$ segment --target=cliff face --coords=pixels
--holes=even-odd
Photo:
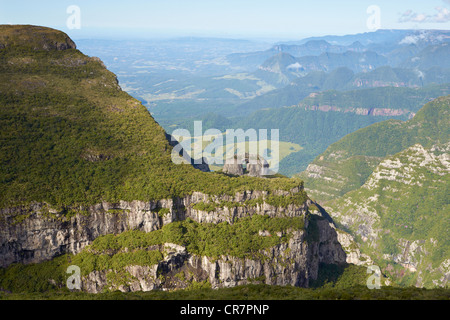
[[[176,289],[182,289],[187,287],[193,282],[209,282],[212,288],[221,288],[254,283],[263,283],[273,285],[287,285],[308,287],[309,280],[317,278],[317,274],[319,259],[317,253],[317,247],[309,247],[305,239],[305,233],[300,231],[294,231],[290,242],[262,251],[262,258],[257,259],[239,258],[226,255],[217,260],[204,256],[193,255],[187,252],[184,247],[168,243],[164,244],[164,249],[170,250],[164,260],[153,266],[127,266],[125,270],[128,279],[124,281],[113,281],[109,280],[111,272],[115,274],[120,274],[112,270],[102,271],[94,271],[82,278],[82,290],[93,293],[100,293],[106,288],[110,290],[119,290],[124,292],[133,291],[140,291]]]
[[[123,292],[136,291],[148,291],[158,289],[182,289],[187,287],[193,282],[209,282],[212,288],[223,288],[254,283],[264,283],[270,285],[289,285],[303,287],[308,287],[310,281],[318,278],[319,263],[335,264],[345,262],[345,254],[337,241],[335,230],[324,220],[319,224],[320,236],[318,240],[311,242],[307,241],[307,231],[293,231],[289,242],[261,251],[261,258],[257,259],[239,258],[227,255],[215,260],[208,257],[189,254],[184,247],[167,243],[163,248],[169,251],[164,260],[153,266],[126,266],[127,281],[110,281],[108,276],[112,271],[95,271],[82,278],[82,290],[93,293],[100,293],[106,288],[110,290],[119,290]]]
[[[395,282],[407,285],[422,287],[448,286],[450,257],[448,246],[448,203],[450,166],[449,161],[449,96],[444,96],[436,99],[422,107],[412,119],[404,122],[396,121],[381,122],[352,133],[330,146],[324,153],[317,157],[299,177],[303,179],[309,196],[321,204],[337,223],[348,232],[339,231],[339,240],[347,254],[347,262],[355,264],[369,265],[374,264],[382,266],[382,272]]]
[[[67,208],[60,211],[50,209],[47,205],[37,203],[27,207],[1,210],[0,252],[0,266],[5,267],[13,263],[39,263],[65,253],[78,254],[97,237],[109,234],[119,234],[128,230],[138,230],[149,232],[161,229],[164,225],[189,218],[200,223],[232,223],[240,218],[256,215],[267,215],[271,217],[305,217],[305,230],[291,230],[289,241],[260,252],[262,258],[254,259],[223,256],[216,260],[205,256],[200,256],[187,252],[185,247],[173,244],[165,244],[163,250],[165,259],[152,266],[126,266],[130,279],[119,285],[109,282],[107,276],[111,271],[93,271],[82,279],[82,290],[95,293],[100,292],[106,288],[127,291],[179,288],[185,287],[191,282],[207,281],[215,288],[251,283],[255,281],[276,285],[289,285],[307,287],[310,279],[316,279],[320,263],[345,263],[346,256],[337,239],[337,234],[333,226],[325,219],[311,219],[308,211],[309,201],[300,206],[276,207],[263,202],[254,206],[225,207],[209,212],[194,209],[195,204],[211,201],[226,201],[240,203],[265,197],[267,192],[249,191],[230,196],[209,196],[198,192],[182,198],[149,202],[138,201],[100,204],[85,208],[70,209],[78,212],[67,216]],[[183,281],[175,276],[181,272],[192,275],[190,279]],[[273,236],[261,230],[260,236]],[[159,214],[164,207],[166,214]],[[280,191],[279,195],[288,194]]]
[[[426,148],[417,144],[383,160],[376,168],[361,188],[348,193],[343,197],[327,203],[326,208],[332,217],[359,238],[359,243],[377,264],[383,260],[388,262],[384,272],[399,281],[407,274],[411,285],[422,287],[446,286],[450,277],[448,266],[450,259],[447,245],[448,233],[448,186],[450,166],[449,161],[449,143]]]

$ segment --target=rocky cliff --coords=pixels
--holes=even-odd
[[[427,149],[417,144],[393,156],[386,158],[379,164],[363,186],[357,190],[348,193],[343,197],[328,203],[326,207],[331,216],[359,239],[359,246],[379,264],[385,265],[385,272],[398,281],[407,275],[407,284],[421,287],[446,286],[450,277],[448,243],[448,204],[449,143]]]
[[[413,285],[421,287],[448,286],[449,272],[448,226],[449,162],[449,96],[443,96],[428,103],[409,121],[385,121],[360,130],[348,135],[328,148],[324,153],[316,158],[300,176],[305,182],[307,192],[315,201],[320,202],[340,227],[339,240],[347,254],[347,262],[357,264],[376,264],[382,267],[383,273],[401,285]]]
[[[195,209],[195,205],[201,203],[216,203],[222,201],[237,204],[252,200],[264,199],[268,192],[249,191],[230,196],[209,196],[198,192],[183,198],[147,202],[139,201],[112,203],[101,203],[90,207],[70,208],[55,210],[44,204],[35,203],[27,207],[19,207],[1,210],[0,253],[0,263],[3,268],[13,263],[39,263],[67,253],[75,255],[81,252],[98,237],[109,234],[119,234],[128,230],[155,231],[175,221],[181,221],[189,218],[199,223],[232,223],[244,217],[255,215],[266,215],[272,217],[304,217],[306,221],[304,230],[290,230],[290,241],[261,250],[261,257],[257,259],[241,258],[225,255],[218,259],[189,253],[184,246],[166,243],[160,248],[152,249],[164,252],[164,259],[153,265],[128,265],[126,269],[129,280],[118,284],[110,281],[108,274],[118,272],[114,270],[93,271],[83,277],[82,286],[84,290],[95,293],[100,292],[106,288],[113,290],[130,291],[183,288],[193,281],[199,282],[207,281],[215,288],[258,282],[276,285],[308,286],[309,281],[317,278],[320,263],[335,264],[345,263],[346,255],[339,243],[333,224],[317,215],[312,218],[308,209],[312,202],[308,201],[300,206],[276,207],[263,201],[253,206],[236,206],[219,208],[209,212]],[[184,281],[180,279],[179,272],[192,275]],[[260,236],[273,236],[261,229]],[[277,195],[288,196],[290,192],[281,192]]]
[[[167,243],[163,246],[167,253],[162,261],[152,266],[127,266],[125,270],[127,281],[111,281],[111,274],[121,274],[114,270],[100,271],[94,271],[82,278],[82,289],[88,292],[99,293],[106,289],[126,292],[135,291],[182,289],[189,287],[194,282],[208,282],[212,288],[222,288],[255,283],[263,283],[271,285],[286,285],[308,287],[311,280],[317,279],[320,263],[335,264],[345,263],[345,254],[337,241],[335,230],[325,222],[321,222],[319,226],[320,238],[312,243],[307,241],[307,231],[291,231],[291,237],[288,243],[284,243],[261,251],[261,256],[257,259],[241,258],[225,255],[216,260],[209,257],[190,254],[183,246]]]

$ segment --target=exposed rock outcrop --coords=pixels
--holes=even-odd
[[[262,177],[270,174],[269,163],[265,159],[258,155],[252,156],[247,153],[242,156],[235,156],[226,160],[223,168],[223,172],[228,174],[240,176],[246,174],[250,176],[257,177]]]
[[[244,164],[242,160],[243,159],[231,158],[233,159],[228,159],[226,160],[223,168],[223,172],[227,174],[235,175],[240,176],[244,175]]]
[[[238,258],[231,256],[223,256],[216,260],[204,256],[192,255],[186,252],[184,247],[168,244],[175,250],[155,266],[128,266],[126,270],[129,281],[118,283],[108,282],[107,277],[111,270],[101,272],[95,271],[82,278],[82,289],[88,292],[97,293],[107,288],[111,290],[119,290],[124,292],[133,291],[147,291],[157,289],[167,290],[185,288],[194,282],[209,282],[213,288],[221,288],[252,283],[264,283],[274,285],[289,285],[307,287],[311,278],[316,278],[319,260],[315,246],[309,246],[305,239],[305,231],[294,231],[289,242],[262,251],[260,257],[251,259],[247,258]]]
[[[329,228],[328,222],[322,221],[319,227],[320,233],[318,241],[307,241],[307,231],[297,230],[291,232],[291,237],[288,243],[283,243],[277,246],[260,251],[258,257],[252,258],[239,258],[231,256],[222,256],[216,260],[208,257],[189,254],[184,247],[171,244],[165,244],[165,248],[170,247],[171,251],[164,260],[153,266],[126,266],[125,274],[116,282],[108,280],[108,275],[117,273],[113,270],[101,271],[94,271],[82,278],[82,290],[93,293],[99,293],[105,289],[112,290],[119,290],[124,292],[139,291],[183,289],[195,282],[208,282],[212,288],[222,288],[253,283],[263,283],[271,285],[288,285],[304,287],[308,287],[311,280],[317,279],[319,266],[320,263],[345,263],[345,254],[337,241],[336,234],[333,228]]]
[[[343,197],[330,202],[325,207],[331,216],[351,234],[339,232],[339,239],[347,254],[347,262],[362,265],[371,263],[378,264],[382,261],[389,261],[389,265],[383,271],[396,281],[401,282],[407,276],[410,282],[407,284],[421,287],[446,286],[450,275],[450,270],[445,267],[448,256],[445,246],[447,239],[444,232],[437,232],[429,226],[444,226],[448,213],[444,204],[447,187],[448,175],[450,171],[449,153],[450,145],[449,142],[426,148],[419,144],[413,145],[396,154],[383,159],[373,171],[361,188],[348,193]]]
[[[128,266],[129,280],[116,287],[107,277],[108,271],[94,271],[82,279],[83,290],[90,292],[101,292],[105,287],[126,291],[146,291],[154,289],[167,289],[187,286],[193,281],[207,281],[215,288],[226,287],[258,281],[266,284],[308,286],[310,280],[317,278],[319,263],[345,263],[346,256],[337,239],[337,233],[327,220],[319,219],[310,220],[308,207],[313,203],[309,200],[301,206],[275,207],[264,202],[253,207],[239,206],[231,208],[223,207],[211,212],[200,211],[193,208],[196,203],[207,201],[229,201],[242,202],[267,196],[267,192],[259,191],[247,191],[231,196],[209,196],[198,192],[183,198],[146,202],[139,201],[99,204],[86,208],[54,210],[43,204],[34,204],[27,207],[1,210],[0,253],[0,266],[5,267],[13,263],[35,263],[44,261],[65,253],[77,254],[100,235],[115,234],[134,229],[148,232],[160,229],[165,224],[189,218],[198,222],[220,223],[225,221],[232,223],[236,219],[256,214],[267,215],[271,217],[298,216],[305,216],[305,230],[293,230],[289,242],[262,251],[258,258],[250,259],[241,259],[229,256],[223,256],[216,260],[191,254],[182,246],[165,244],[165,259],[154,266]],[[192,274],[189,281],[179,281],[173,277],[181,272]],[[278,191],[279,195],[288,194],[288,191]],[[165,214],[159,214],[161,208],[166,208]],[[290,192],[300,192],[298,187]],[[315,232],[315,237],[311,237],[310,232]]]
[[[210,196],[197,192],[183,198],[170,199],[147,202],[139,201],[112,203],[105,202],[85,208],[65,208],[58,210],[50,208],[45,204],[36,203],[26,207],[19,207],[0,210],[0,267],[5,267],[13,263],[35,263],[44,261],[64,253],[78,253],[98,236],[109,234],[117,234],[128,230],[135,229],[148,232],[160,229],[163,225],[188,218],[201,223],[209,223],[232,222],[236,219],[255,214],[264,214],[272,217],[281,216],[300,216],[307,213],[307,203],[299,207],[291,206],[284,208],[277,208],[265,203],[252,207],[241,206],[232,208],[224,207],[212,212],[201,211],[193,208],[196,203],[208,201],[220,201],[242,202],[263,197],[268,192],[254,191],[247,191],[231,196]],[[158,214],[160,208],[167,208],[169,213],[162,215]],[[69,210],[74,213],[68,215]]]

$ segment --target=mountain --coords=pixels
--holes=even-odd
[[[295,57],[312,56],[318,56],[324,53],[342,53],[349,51],[361,52],[365,50],[364,46],[360,42],[356,41],[348,46],[336,45],[330,43],[324,40],[312,40],[300,45],[292,44],[283,44],[283,43],[275,45],[269,49],[261,51],[246,53],[234,53],[226,56],[226,60],[232,66],[243,68],[243,70],[251,72],[255,70],[267,60],[279,54],[287,54]]]
[[[450,87],[446,85],[418,88],[384,87],[346,91],[327,91],[320,93],[315,93],[291,106],[278,108],[260,110],[235,120],[233,124],[233,128],[280,129],[280,140],[298,144],[303,147],[300,151],[290,154],[280,162],[280,173],[291,176],[302,171],[319,155],[326,150],[329,146],[345,136],[355,131],[378,122],[390,119],[405,120],[410,118],[426,103],[440,96],[450,94]]]
[[[345,67],[338,68],[328,73],[321,71],[311,72],[304,76],[293,79],[289,84],[281,88],[267,92],[248,101],[242,103],[235,107],[235,111],[241,113],[249,113],[258,109],[273,108],[296,105],[311,94],[317,94],[321,96],[323,91],[335,90],[342,91],[352,91],[356,89],[364,89],[384,87],[405,87],[416,88],[430,86],[434,84],[444,85],[450,82],[450,69],[445,69],[436,67],[421,71],[409,69],[395,68],[388,66],[382,66],[372,71],[356,73]],[[288,79],[286,75],[279,75],[279,78]],[[444,93],[433,97],[446,94]]]
[[[172,148],[177,142],[167,140],[168,136],[140,102],[121,90],[115,75],[106,69],[100,59],[82,54],[67,35],[57,30],[41,27],[8,25],[0,27],[0,169],[0,292],[57,292],[68,293],[66,272],[71,265],[80,268],[80,286],[84,292],[171,290],[205,286],[219,288],[255,283],[308,287],[318,279],[320,270],[330,265],[345,267],[346,256],[337,239],[337,233],[332,223],[320,214],[303,189],[302,181],[275,176],[260,178],[245,176],[237,177],[197,170],[190,164],[176,164],[179,151]],[[224,119],[211,117],[212,122]]]
[[[0,49],[16,50],[23,51],[27,50],[40,51],[47,51],[75,49],[76,45],[68,36],[63,33],[55,33],[52,29],[36,26],[18,26],[12,27],[5,25],[1,25],[0,28],[1,32],[0,37]],[[34,36],[38,32],[39,37]]]
[[[450,115],[450,96],[445,96],[434,100],[423,107],[414,118],[406,122],[392,121],[378,123],[348,135],[332,145],[309,165],[306,171],[299,175],[305,180],[306,188],[313,198],[322,203],[324,208],[337,223],[340,229],[345,230],[354,237],[361,251],[382,268],[382,272],[399,284],[423,287],[447,286],[450,275],[448,268],[450,253],[448,238],[449,187]]]
[[[386,86],[417,87],[448,83],[450,78],[450,69],[446,67],[445,50],[440,54],[433,54],[432,48],[448,43],[449,33],[445,30],[381,30],[371,33],[349,36],[353,41],[314,39],[299,43],[279,43],[274,45],[234,40],[184,38],[167,40],[152,40],[102,41],[86,40],[80,41],[85,52],[100,56],[107,66],[117,74],[123,89],[144,103],[158,122],[164,124],[166,129],[188,119],[192,122],[211,112],[227,117],[242,116],[259,109],[294,105],[314,92],[330,90],[348,90]],[[354,72],[354,78],[349,77]]]
[[[350,112],[360,114],[384,116],[402,116],[403,119],[411,118],[425,103],[437,97],[448,94],[450,87],[449,83],[442,85],[436,85],[420,88],[392,87],[388,86],[375,88],[345,91],[325,91],[318,93],[313,93],[298,104],[299,108],[312,109],[316,109],[325,111]]]
[[[350,45],[346,46],[332,44],[324,40],[312,40],[300,45],[278,44],[273,47],[273,50],[281,52],[290,54],[296,57],[309,56],[318,56],[326,52],[335,53],[343,53],[347,51],[352,51],[361,52],[365,50],[364,46],[360,42],[356,41]]]
[[[425,148],[420,144],[416,144],[382,160],[360,188],[328,203],[324,208],[336,221],[356,238],[362,252],[368,255],[382,270],[389,278],[404,286],[433,287],[448,287],[450,250],[448,239],[448,213],[450,209],[448,198],[450,181],[450,171],[449,160],[450,143],[436,144],[430,148]]]
[[[10,34],[16,32],[17,36],[1,43],[4,48],[1,52],[1,104],[2,151],[0,161],[2,165],[0,205],[5,206],[27,204],[33,201],[44,201],[54,205],[69,204],[92,204],[99,201],[138,200],[158,199],[183,194],[192,182],[201,180],[199,173],[188,166],[175,166],[171,160],[171,150],[163,129],[148,115],[148,111],[141,104],[120,89],[115,75],[106,70],[99,59],[85,56],[72,46],[66,46],[72,40],[60,33],[36,27],[21,27],[17,29],[4,26],[0,31]],[[24,32],[29,32],[33,37],[45,41],[38,47],[28,40],[22,45],[11,39],[21,39]],[[188,180],[180,186],[168,183],[183,177]],[[201,187],[190,186],[200,191]]]
[[[281,53],[275,55],[267,60],[260,66],[258,71],[254,72],[255,75],[260,78],[263,79],[270,83],[274,82],[273,77],[275,73],[279,78],[275,82],[283,86],[289,84],[291,81],[300,76],[303,69],[299,65],[296,58],[289,54],[281,52]],[[272,78],[271,80],[267,81],[267,78]]]
[[[298,76],[305,75],[310,72],[315,71],[320,71],[329,72],[342,67],[348,68],[354,72],[366,72],[387,64],[387,59],[374,52],[369,51],[361,52],[348,51],[341,53],[325,52],[318,56],[304,56],[296,58],[287,53],[280,53],[270,58],[263,63],[259,69],[267,72],[276,73],[288,73],[297,72]]]
[[[387,59],[384,57],[374,52],[366,51],[361,53],[352,51],[348,51],[344,53],[324,53],[317,57],[313,56],[306,56],[298,59],[299,64],[303,67],[305,71],[324,71],[328,72],[340,67],[346,67],[350,69],[354,72],[370,71],[380,66],[387,64]]]
[[[406,86],[410,87],[423,85],[420,78],[418,77],[417,73],[412,70],[406,69],[393,68],[389,66],[384,66],[376,69],[370,72],[366,73],[361,73],[355,76],[355,78],[351,80],[353,84],[359,87],[391,86]]]
[[[394,44],[418,44],[424,46],[438,42],[449,41],[450,37],[450,32],[447,30],[423,30],[393,29],[378,29],[377,31],[339,36],[332,35],[317,37],[309,37],[297,42],[289,42],[286,44],[303,44],[310,41],[318,41],[323,40],[336,45],[343,45],[341,46],[349,45],[355,42],[359,42],[362,45],[372,48]]]
[[[446,30],[378,30],[374,32],[342,36],[329,36],[308,38],[298,42],[278,43],[268,50],[242,53],[234,53],[226,57],[227,63],[234,68],[246,72],[253,72],[265,64],[269,63],[276,56],[283,54],[289,55],[298,59],[297,73],[304,75],[309,72],[320,70],[329,72],[339,67],[346,67],[351,69],[355,72],[366,72],[381,66],[387,66],[414,69],[422,71],[437,66],[448,69],[446,56],[447,50],[446,44],[450,43],[450,33]],[[279,74],[284,70],[277,70]],[[293,61],[290,65],[296,65]]]
[[[387,53],[386,54],[386,58],[387,56],[390,65],[394,66],[398,66],[402,64],[406,61],[417,55],[421,50],[421,48],[415,44],[413,43],[409,43],[411,44],[400,45],[402,46],[397,46],[394,48],[390,48],[389,52]]]
[[[322,203],[341,196],[350,191],[360,187],[384,157],[397,153],[404,149],[419,143],[428,148],[432,147],[433,143],[445,143],[449,133],[446,100],[442,103],[438,103],[443,99],[428,103],[411,119],[405,122],[392,120],[375,124],[349,134],[331,145],[310,164],[306,170],[298,175],[305,181],[306,187],[311,196]]]
[[[281,107],[286,106],[290,106],[296,104],[313,92],[321,91],[328,76],[325,72],[311,72],[305,76],[295,79],[289,84],[281,88],[274,90],[253,98],[249,101],[243,102],[234,108],[236,113],[247,114],[260,109]],[[269,72],[265,72],[261,70],[260,73],[264,73],[266,77],[273,74]],[[276,75],[278,79],[287,79],[282,75]],[[328,89],[337,89],[333,87]]]
[[[422,70],[427,69],[434,67],[440,67],[446,69],[450,69],[450,62],[448,58],[450,54],[450,42],[446,42],[442,43],[428,46],[414,56],[410,58],[399,64],[400,67],[405,67],[409,68]]]

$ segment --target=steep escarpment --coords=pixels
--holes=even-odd
[[[322,203],[343,195],[362,186],[379,163],[386,157],[397,153],[417,143],[429,148],[436,144],[448,142],[448,98],[439,98],[425,105],[413,119],[404,122],[391,120],[378,123],[351,133],[329,147],[310,164],[306,170],[298,175],[306,183],[306,189],[311,197]]]
[[[118,288],[124,291],[181,288],[197,283],[206,282],[215,288],[257,281],[272,284],[306,286],[317,277],[320,263],[345,263],[345,254],[338,242],[334,224],[308,209],[313,205],[304,191],[302,180],[277,177],[232,177],[225,174],[203,172],[188,164],[176,164],[172,162],[173,149],[164,131],[154,120],[144,106],[121,90],[115,75],[108,71],[99,59],[83,55],[65,34],[46,28],[27,26],[1,26],[3,44],[0,50],[0,168],[0,264],[13,279],[24,279],[15,273],[20,266],[45,269],[44,282],[53,286],[66,286],[59,268],[78,264],[83,275],[83,289],[92,292]],[[182,282],[172,285],[175,276]]]
[[[312,163],[303,175],[309,188],[316,189],[313,198],[322,202],[324,207],[341,229],[346,230],[348,235],[354,239],[355,259],[351,258],[352,253],[348,252],[348,258],[356,263],[361,257],[368,258],[381,267],[384,273],[399,284],[423,287],[448,286],[450,252],[448,247],[449,177],[450,170],[449,159],[449,106],[450,96],[436,99],[424,106],[413,119],[406,122],[397,122],[391,121],[377,124],[349,135],[332,146]],[[346,245],[340,233],[340,239],[344,249],[353,245]]]
[[[115,203],[104,202],[90,206],[67,207],[56,209],[44,203],[34,203],[28,206],[1,209],[0,254],[0,266],[5,267],[13,263],[38,263],[65,253],[77,254],[87,245],[99,236],[110,234],[118,234],[125,231],[137,229],[146,232],[155,231],[170,223],[177,221],[182,221],[189,218],[200,223],[217,223],[226,222],[231,223],[235,220],[255,214],[266,215],[270,217],[284,217],[305,216],[311,202],[301,198],[302,205],[292,205],[285,207],[278,207],[271,204],[268,192],[248,191],[250,192],[238,193],[233,197],[227,196],[210,196],[197,192],[183,198],[165,199],[147,202],[135,200],[130,202],[122,201]],[[291,192],[278,192],[279,197],[286,197],[290,194],[306,196],[301,190],[295,189]],[[204,208],[206,204],[212,208]]]
[[[314,207],[310,199],[300,205],[276,206],[275,200],[297,195],[301,190],[270,195],[266,192],[244,192],[233,196],[212,197],[199,193],[179,199],[162,200],[148,203],[140,201],[99,204],[85,208],[65,208],[61,213],[46,205],[34,204],[27,208],[3,209],[2,214],[0,240],[1,266],[6,267],[14,263],[41,263],[62,255],[69,255],[70,264],[78,266],[84,274],[82,282],[83,290],[95,293],[105,290],[144,291],[155,289],[176,289],[185,288],[193,283],[206,282],[215,288],[226,287],[255,282],[280,285],[308,286],[310,281],[317,278],[320,264],[341,264],[346,262],[346,255],[338,241],[337,234],[333,224],[310,209]],[[203,207],[209,205],[209,209]]]
[[[285,219],[291,226],[286,230],[271,233],[267,230],[258,230],[258,238],[269,238],[260,249],[238,256],[222,251],[219,256],[213,257],[190,251],[190,244],[183,246],[171,243],[165,243],[158,246],[148,247],[149,252],[159,254],[159,261],[152,265],[130,264],[123,268],[115,266],[113,262],[105,265],[82,276],[82,288],[89,292],[100,292],[104,290],[137,291],[146,291],[156,289],[183,289],[199,283],[216,288],[222,288],[255,283],[262,283],[272,285],[286,285],[308,287],[312,281],[317,279],[320,264],[342,264],[345,260],[343,252],[339,247],[336,238],[330,237],[333,233],[323,233],[324,232],[333,232],[331,228],[325,229],[321,227],[322,233],[327,236],[325,242],[320,242],[320,238],[313,240],[309,239],[308,231],[300,229],[294,224],[292,219]],[[92,249],[88,248],[79,255],[86,254],[86,258],[74,257],[74,262],[83,266],[83,258],[89,261],[87,252]],[[245,219],[244,222],[236,222],[237,225],[256,219]],[[335,241],[334,246],[327,243],[331,238]],[[276,218],[269,223],[276,223],[281,220]],[[116,254],[110,259],[115,260]]]
[[[450,165],[449,164],[449,143],[445,145],[436,145],[429,149],[417,144],[393,156],[387,158],[380,163],[362,187],[328,203],[326,207],[329,213],[342,225],[351,230],[365,252],[380,264],[384,265],[386,272],[398,281],[408,285],[424,286],[429,287],[447,285],[450,274],[448,268],[450,253],[448,247],[448,202]]]

